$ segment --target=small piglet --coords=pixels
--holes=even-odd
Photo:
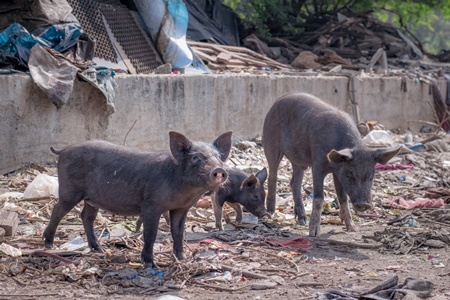
[[[89,141],[73,145],[59,151],[51,148],[52,152],[59,154],[58,169],[60,199],[53,210],[48,226],[43,235],[47,249],[52,247],[56,229],[60,221],[75,205],[84,199],[84,207],[81,213],[81,217],[89,246],[94,250],[102,252],[94,232],[93,224],[99,209],[103,209],[119,215],[141,215],[144,226],[144,247],[140,258],[146,267],[154,267],[153,256],[153,247],[156,237],[161,214],[168,211],[170,215],[171,233],[174,241],[173,252],[179,260],[184,258],[182,239],[187,212],[205,192],[215,189],[227,180],[228,174],[223,168],[223,163],[227,159],[231,146],[231,132],[224,133],[212,143],[192,142],[183,135],[172,130],[169,134],[170,142],[170,151],[158,151],[146,152],[112,144],[104,141]]]
[[[270,109],[265,118],[263,129],[263,145],[269,168],[267,207],[268,212],[272,214],[275,210],[277,177],[277,170],[281,160],[285,155],[292,165],[293,173],[290,183],[294,200],[296,218],[300,225],[306,225],[306,217],[301,195],[301,188],[304,172],[308,167],[312,166],[313,184],[313,204],[309,227],[309,236],[320,236],[320,219],[324,200],[323,183],[326,175],[332,173],[337,196],[340,204],[340,216],[349,231],[356,231],[355,226],[352,221],[347,198],[347,194],[355,210],[362,211],[370,208],[371,191],[376,163],[385,164],[399,152],[400,148],[372,150],[365,145],[352,118],[347,114],[311,95],[303,93],[292,93],[279,98]]]
[[[242,220],[242,209],[240,205],[242,205],[251,213],[258,217],[262,217],[268,214],[265,208],[265,194],[264,183],[267,177],[267,169],[264,168],[254,175],[253,174],[249,175],[237,168],[226,168],[228,175],[228,181],[223,185],[217,188],[211,195],[211,199],[213,204],[214,210],[216,227],[220,230],[223,231],[222,220],[222,209],[225,202],[233,208],[236,212],[236,224],[239,224]]]

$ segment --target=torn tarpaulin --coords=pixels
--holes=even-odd
[[[0,68],[3,66],[8,66],[11,68],[26,71],[28,68],[28,62],[31,49],[37,44],[62,52],[68,49],[77,43],[82,32],[79,24],[73,23],[61,25],[52,25],[39,36],[35,36],[29,33],[21,24],[13,23],[5,30],[0,35]]]
[[[38,85],[55,105],[59,108],[68,101],[73,89],[74,81],[77,75],[90,83],[104,94],[108,109],[111,113],[115,111],[114,105],[115,91],[114,72],[107,68],[91,68],[94,50],[94,42],[87,35],[83,33],[78,23],[50,26],[39,36],[32,35],[20,24],[14,23],[0,34],[0,65],[9,69],[29,70],[34,82]]]
[[[179,0],[160,0],[154,1],[134,0],[135,4],[155,44],[158,51],[161,55],[165,63],[171,63],[174,69],[181,69],[191,65],[193,58],[192,54],[187,45],[186,40],[186,34],[188,23],[188,12],[183,1]]]
[[[115,108],[114,104],[116,84],[114,78],[115,72],[108,68],[104,67],[96,67],[94,68],[90,68],[78,73],[78,76],[100,90],[106,98],[106,102],[109,113],[115,113]]]
[[[71,14],[72,8],[66,0],[7,0],[0,1],[0,32],[15,22],[22,25],[31,33],[38,36],[50,26],[54,24],[75,22],[76,18]]]
[[[189,20],[187,32],[187,37],[192,40],[197,41],[214,41],[224,45],[239,46],[239,37],[237,21],[237,17],[233,10],[226,5],[222,4],[220,0],[204,0],[200,1],[184,0],[189,14]]]
[[[53,56],[46,48],[38,44],[36,44],[31,50],[28,65],[33,80],[37,85],[49,98],[56,106],[58,109],[67,102],[72,92],[75,78],[79,69],[64,59]]]

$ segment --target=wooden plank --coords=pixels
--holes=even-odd
[[[232,55],[233,57],[244,60],[250,59],[245,57],[244,56],[243,54],[266,61],[274,62],[272,63],[275,65],[280,65],[284,68],[286,68],[286,66],[275,61],[251,50],[243,47],[229,46],[222,45],[212,44],[197,42],[193,42],[189,41],[189,44],[196,45],[204,47],[208,47],[213,49],[219,52],[221,52]],[[262,63],[258,62],[260,66],[260,64]],[[255,61],[253,58],[253,62]]]
[[[289,69],[291,68],[287,65],[282,64],[265,56],[244,47],[229,46],[214,44],[204,43],[200,42],[188,41],[188,44],[192,47],[196,47],[209,48],[214,50],[218,52],[219,54],[224,53],[223,55],[231,55],[232,58],[244,61],[248,65],[263,67],[268,67],[277,68],[283,70]],[[214,62],[221,62],[217,58]]]
[[[235,58],[239,59],[247,63],[247,64],[256,66],[265,67],[269,64],[249,58],[248,58],[243,55],[229,51],[226,49],[233,46],[227,46],[219,45],[221,46],[215,45],[211,45],[210,47],[216,50],[229,55]],[[235,48],[239,48],[240,51],[242,47],[232,47]],[[261,56],[265,58],[265,57],[261,55]]]
[[[190,47],[194,50],[198,50],[206,54],[216,54],[216,51],[210,48],[196,46],[192,46],[194,47]]]
[[[231,60],[232,56],[230,53],[222,52],[220,52],[218,56],[217,54],[217,61],[222,62],[227,62]]]
[[[17,212],[7,211],[2,210],[1,212],[0,210],[0,227],[4,229],[5,231],[5,236],[13,236],[16,234],[18,225],[19,224],[19,220]]]
[[[219,70],[223,70],[227,69],[227,66],[223,64],[217,64],[210,62],[208,64],[208,68],[213,69]]]
[[[193,47],[194,52],[203,60],[205,60],[209,62],[216,62],[216,57],[212,56],[209,55],[201,51],[194,48]]]

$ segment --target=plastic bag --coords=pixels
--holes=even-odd
[[[23,197],[26,198],[32,198],[43,197],[52,195],[58,198],[59,196],[58,190],[59,186],[57,177],[50,176],[46,174],[39,174],[27,187],[24,192]]]
[[[88,247],[88,243],[86,241],[85,243],[83,239],[81,236],[77,236],[77,237],[61,245],[59,248],[68,251],[73,251]]]
[[[363,140],[367,146],[378,147],[382,147],[391,146],[395,143],[394,142],[387,131],[381,130],[373,130],[368,133],[363,139]]]
[[[1,243],[3,244],[0,244],[0,253],[3,253],[9,256],[13,257],[17,257],[22,255],[22,251],[21,250],[14,247],[5,243]]]

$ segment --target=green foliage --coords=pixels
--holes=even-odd
[[[286,36],[299,34],[303,30],[314,29],[313,22],[317,25],[325,22],[327,17],[335,16],[338,11],[346,14],[349,10],[355,13],[370,12],[377,18],[408,30],[414,33],[419,30],[422,34],[435,36],[442,35],[447,31],[436,33],[434,26],[439,23],[441,28],[450,18],[450,0],[221,0],[238,14],[245,28],[254,28],[257,34],[268,36],[273,35]],[[432,43],[426,43],[429,48]]]
[[[254,27],[257,33],[263,35],[270,35],[271,32],[281,31],[282,32],[286,31],[294,34],[296,31],[294,24],[302,19],[295,15],[298,10],[298,5],[305,1],[297,0],[259,0],[255,1],[241,0],[223,0],[225,4],[231,7],[238,15],[246,28]]]

